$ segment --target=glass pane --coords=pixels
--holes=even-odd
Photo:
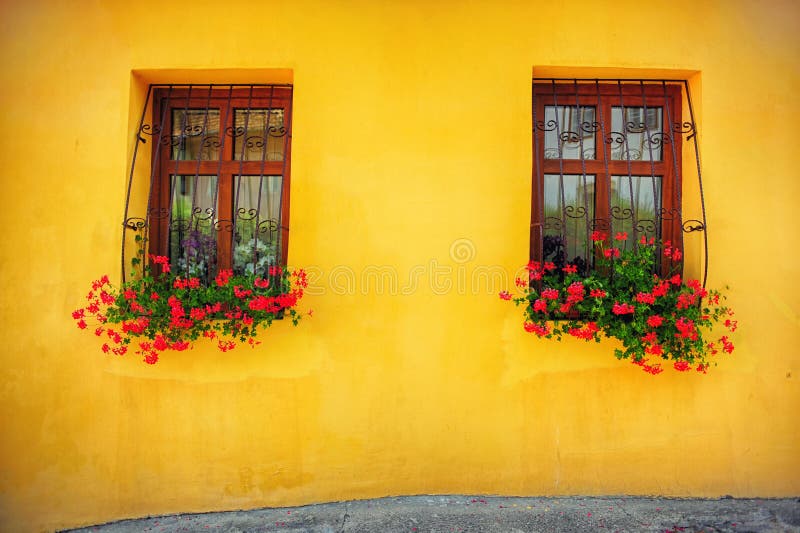
[[[589,238],[594,216],[595,190],[595,176],[544,174],[544,260],[553,262],[560,266],[568,262],[577,264],[582,272],[593,263],[592,246]]]
[[[219,110],[193,109],[172,109],[172,147],[171,158],[181,160],[219,160],[220,143],[219,138]]]
[[[611,220],[613,231],[615,235],[619,232],[627,232],[628,238],[626,245],[629,250],[643,234],[648,238],[660,236],[660,216],[662,192],[662,178],[658,176],[624,176],[614,175],[611,180]]]
[[[581,153],[584,159],[590,160],[595,159],[595,135],[594,131],[595,113],[595,107],[545,106],[545,126],[544,155],[545,159],[581,159]]]
[[[238,207],[234,206],[236,220],[235,239],[233,257],[233,268],[236,273],[246,272],[266,276],[269,266],[278,264],[281,250],[281,214],[282,176],[259,176],[235,176],[234,181],[234,202],[238,201]]]
[[[234,149],[234,160],[257,161],[283,161],[284,141],[285,141],[284,114],[284,109],[236,109],[234,113],[235,126]],[[267,115],[269,111],[269,121],[267,125]]]
[[[178,175],[172,177],[172,207],[169,231],[169,251],[170,261],[176,271],[208,280],[215,275],[217,255],[216,232],[214,226],[216,215],[217,187],[217,177],[209,175],[193,176]]]
[[[660,161],[662,157],[662,146],[664,135],[662,128],[662,108],[656,107],[644,109],[643,107],[612,107],[611,158],[617,160]]]

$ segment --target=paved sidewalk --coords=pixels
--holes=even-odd
[[[355,532],[431,532],[454,533],[479,532],[684,532],[800,532],[800,498],[784,499],[681,499],[626,497],[580,497],[546,498],[470,496],[410,496],[312,505],[288,508],[272,508],[244,511],[174,515],[128,520],[73,530],[79,532],[125,533],[154,532],[311,532],[326,533]]]

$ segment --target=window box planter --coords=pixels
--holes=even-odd
[[[560,267],[552,262],[531,261],[527,267],[528,279],[517,279],[516,283],[523,295],[515,298],[508,291],[500,292],[500,297],[524,308],[524,330],[540,337],[558,340],[567,335],[588,341],[600,342],[601,336],[618,338],[624,347],[615,349],[615,356],[620,359],[628,359],[651,375],[663,372],[662,364],[669,364],[679,371],[695,370],[705,374],[717,352],[731,353],[735,347],[727,334],[715,335],[714,328],[718,323],[732,333],[738,326],[731,310],[724,304],[725,297],[718,291],[705,289],[698,280],[684,280],[680,274],[682,251],[672,247],[669,241],[659,243],[643,238],[636,247],[626,249],[627,233],[619,232],[612,242],[606,234],[595,231],[593,235],[595,265],[593,270],[582,272],[582,266],[567,263]]]
[[[279,266],[269,267],[265,278],[253,273],[234,274],[232,270],[221,269],[211,283],[203,284],[198,277],[174,273],[167,257],[151,256],[148,264],[138,273],[135,268],[143,263],[141,255],[134,260],[134,277],[117,288],[112,286],[107,275],[93,282],[86,298],[89,304],[73,312],[72,316],[80,329],[89,329],[105,341],[101,348],[103,352],[124,355],[130,348],[149,364],[157,363],[160,353],[170,350],[181,351],[191,348],[193,342],[203,337],[216,342],[219,349],[225,353],[240,344],[257,345],[259,334],[273,322],[288,316],[296,326],[302,317],[296,308],[307,286],[306,273],[301,270],[289,271]]]

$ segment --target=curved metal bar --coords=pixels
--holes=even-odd
[[[147,141],[140,135],[144,130],[151,131],[151,127],[145,128],[144,122],[145,116],[152,93],[152,86],[149,86],[139,123],[137,138],[133,151],[131,167],[129,174],[128,184],[126,192],[125,204],[123,218],[123,227],[121,253],[121,277],[123,284],[126,280],[125,259],[126,231],[129,227],[128,223],[130,219],[129,214],[130,201],[135,164],[137,157],[140,143],[144,143]],[[146,228],[146,223],[141,227]]]
[[[705,287],[707,282],[709,257],[707,223],[703,183],[702,185],[701,162],[695,127],[695,118],[692,101],[687,80],[684,80],[684,84],[690,116],[690,123],[692,131],[691,135],[687,139],[692,138],[694,146],[697,173],[701,207],[704,245],[704,256],[703,287]]]
[[[591,232],[591,222],[588,215],[589,203],[587,180],[587,172],[584,146],[583,135],[579,135],[580,158],[581,166],[581,177],[583,184],[584,210],[583,216],[585,220],[586,239],[583,245],[584,254],[589,257],[592,246],[591,241],[588,237]],[[581,107],[578,95],[578,87],[577,80],[573,80],[573,84],[575,95],[575,111],[578,115],[580,124],[581,112]],[[595,136],[592,134],[593,143],[596,142]],[[578,127],[582,130],[582,125]],[[570,123],[570,128],[573,126]]]

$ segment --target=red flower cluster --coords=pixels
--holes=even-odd
[[[151,255],[151,260],[153,264],[161,265],[162,271],[164,273],[170,273],[171,269],[168,257],[164,256]]]
[[[542,325],[530,322],[525,322],[524,327],[525,331],[535,333],[540,337],[549,335],[551,333],[550,328],[546,325]]]
[[[655,296],[650,293],[639,292],[636,296],[635,300],[639,303],[647,304],[651,304],[655,303]]]
[[[615,302],[612,308],[612,312],[616,315],[632,314],[636,311],[633,305],[627,303],[623,303]]]
[[[671,259],[676,262],[680,261],[682,257],[682,253],[680,249],[673,248],[670,241],[664,241],[664,248],[663,252],[664,256]]]
[[[567,304],[573,304],[578,303],[584,299],[585,292],[585,288],[582,282],[577,281],[570,284],[567,288]]]
[[[199,278],[173,274],[168,258],[164,256],[150,255],[150,263],[136,279],[126,283],[118,290],[111,287],[108,275],[93,281],[87,299],[88,305],[71,313],[79,329],[88,329],[88,320],[93,319],[100,323],[94,330],[96,337],[106,336],[110,340],[100,347],[104,353],[125,354],[132,342],[146,363],[155,364],[164,350],[181,351],[189,349],[193,341],[201,337],[218,340],[218,348],[224,353],[236,347],[238,340],[253,347],[260,343],[255,338],[260,327],[269,326],[275,319],[286,314],[296,326],[301,316],[295,309],[309,281],[304,270],[285,272],[281,267],[273,266],[268,269],[269,277],[263,278],[245,274],[235,275],[231,269],[220,270],[211,286],[204,286]],[[108,327],[107,323],[119,324],[119,330]]]
[[[247,297],[253,294],[253,290],[247,290],[239,286],[234,286],[233,288],[235,297],[237,298],[241,298],[242,299]]]
[[[608,235],[604,233],[599,231],[593,231],[591,235],[591,240],[594,242],[602,242],[606,240],[607,236]]]
[[[687,338],[693,340],[698,340],[698,333],[695,327],[694,321],[691,320],[684,317],[679,317],[675,322],[675,326],[679,332],[674,335],[679,338]]]
[[[677,370],[682,372],[687,371],[691,369],[690,364],[686,361],[684,360],[674,361],[673,367]]]
[[[233,271],[230,269],[221,269],[218,273],[215,279],[217,286],[222,287],[226,287],[230,279],[233,275]]]
[[[551,288],[547,288],[542,291],[542,297],[546,299],[557,300],[559,297],[559,292],[557,289]]]
[[[587,340],[591,340],[595,338],[599,329],[596,323],[591,321],[586,323],[583,327],[577,328],[570,328],[568,331],[569,335],[581,339]]]
[[[595,230],[590,237],[595,245],[594,269],[585,274],[574,264],[531,261],[528,265],[529,279],[516,280],[524,296],[515,298],[505,291],[500,294],[501,298],[524,306],[524,329],[541,337],[560,339],[563,334],[586,340],[599,340],[601,335],[619,339],[623,346],[614,350],[619,359],[629,359],[650,374],[659,374],[664,370],[659,360],[665,360],[677,371],[684,372],[693,368],[705,374],[709,365],[708,357],[719,352],[731,353],[735,347],[726,335],[708,343],[711,328],[718,322],[733,333],[739,326],[732,312],[722,304],[720,292],[707,290],[698,280],[684,280],[679,271],[683,253],[669,242],[657,243],[653,237],[640,236],[638,245],[630,246],[628,232],[616,232],[613,241],[618,247],[610,246],[609,235]],[[666,269],[663,276],[652,274]]]

